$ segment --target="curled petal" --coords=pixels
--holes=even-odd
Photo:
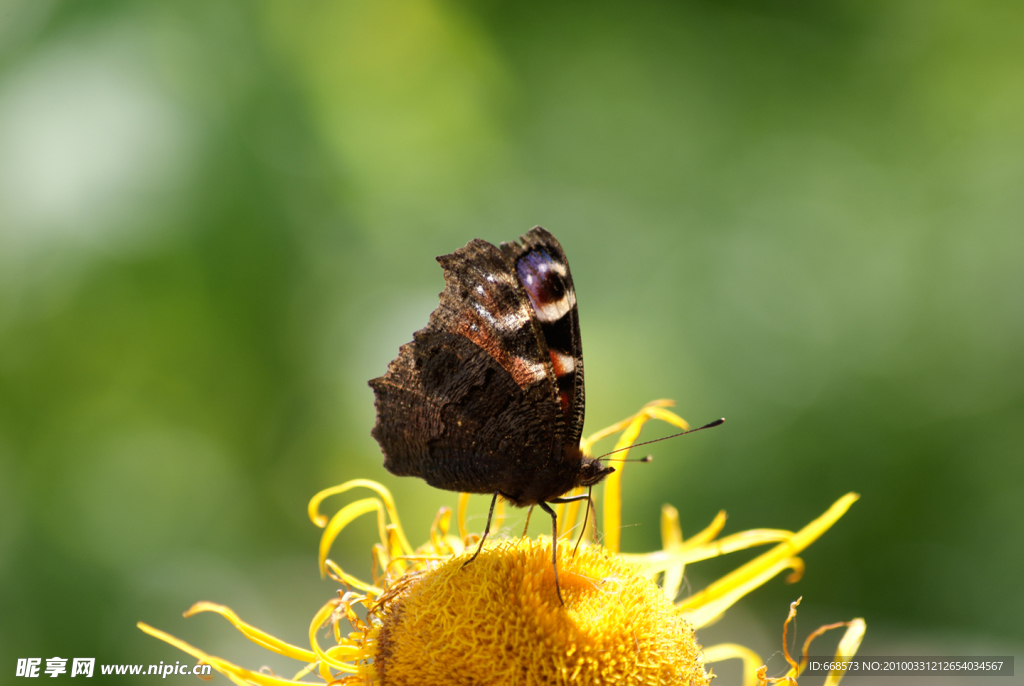
[[[395,525],[386,525],[387,539],[387,544],[386,549],[388,558],[387,564],[395,560],[401,560],[404,556],[398,529]],[[406,566],[404,562],[397,563],[397,572],[402,575],[406,570]]]
[[[866,629],[866,625],[863,619],[857,618],[848,622],[841,622],[820,627],[808,635],[804,643],[801,660],[797,662],[790,653],[788,648],[789,642],[788,637],[789,625],[796,618],[797,608],[803,598],[799,598],[790,604],[790,610],[783,626],[783,653],[790,667],[785,677],[778,679],[766,679],[773,683],[784,680],[790,683],[796,683],[796,679],[802,674],[808,664],[811,645],[816,638],[831,630],[844,627],[848,628],[836,649],[835,659],[838,663],[847,661],[857,652]],[[837,686],[847,670],[831,670],[824,683],[824,686]]]
[[[837,661],[847,661],[857,653],[866,630],[866,622],[861,618],[856,618],[848,623],[848,628],[840,642],[835,655]],[[840,671],[832,671],[826,678],[823,686],[837,686],[846,672]]]
[[[319,504],[328,497],[345,492],[353,488],[360,487],[368,488],[376,492],[384,504],[389,520],[398,527],[401,542],[403,547],[408,553],[414,550],[406,538],[402,529],[393,497],[389,490],[382,485],[372,480],[366,479],[356,479],[321,491],[312,498],[308,505],[308,513],[312,522],[319,527],[323,528],[327,523],[327,518],[319,513]]]
[[[788,648],[788,631],[790,623],[795,619],[797,612],[796,608],[802,600],[802,596],[791,603],[789,612],[784,623],[782,639],[784,657],[791,667],[787,676],[794,677],[799,675],[801,668],[791,655]]]
[[[590,454],[590,450],[594,443],[600,440],[623,430],[638,416],[634,415],[596,432],[590,436],[581,439],[580,447],[585,453]],[[659,399],[646,403],[639,414],[641,414],[647,409],[653,407],[671,407],[675,405],[674,401],[667,399]]]
[[[144,632],[173,646],[193,656],[203,663],[209,664],[214,669],[229,678],[232,682],[241,686],[249,686],[254,684],[260,686],[281,686],[295,683],[290,680],[272,675],[251,671],[217,657],[210,655],[179,639],[142,622],[138,622],[137,627]]]
[[[317,633],[331,618],[340,603],[339,599],[332,599],[317,612],[311,622],[308,636],[312,647],[319,662],[319,672],[321,677],[328,681],[333,679],[330,668],[349,673],[354,673],[358,672],[358,667],[350,662],[338,659],[328,652],[321,648],[317,639]],[[349,660],[360,658],[359,654],[348,657]]]
[[[203,612],[214,612],[229,620],[246,638],[267,649],[284,656],[307,662],[315,661],[316,657],[314,653],[281,640],[241,620],[235,612],[225,606],[205,601],[196,603],[183,614],[187,618]]]
[[[720,644],[703,649],[705,663],[719,662],[731,659],[739,659],[743,661],[743,686],[756,686],[758,682],[758,669],[765,663],[756,653],[746,647],[735,644]]]
[[[381,588],[365,582],[349,574],[343,570],[332,559],[326,559],[324,563],[328,576],[337,581],[359,589],[368,593],[379,595],[384,592]]]
[[[379,532],[382,543],[386,543],[389,537],[386,528],[384,506],[378,498],[367,498],[348,504],[331,518],[322,535],[319,548],[319,567],[321,571],[321,577],[326,575],[325,561],[330,548],[338,534],[352,521],[363,514],[378,511],[378,524]]]

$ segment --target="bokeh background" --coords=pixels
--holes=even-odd
[[[497,243],[541,223],[558,236],[570,257],[580,305],[587,374],[589,432],[623,417],[650,399],[669,396],[692,423],[727,416],[724,428],[658,445],[651,465],[631,465],[625,481],[624,548],[640,552],[658,546],[660,503],[676,504],[689,534],[726,509],[729,533],[752,527],[799,528],[848,490],[864,496],[806,555],[807,574],[795,587],[774,579],[701,634],[703,644],[736,640],[772,657],[790,601],[802,594],[801,636],[820,623],[866,617],[865,654],[1024,654],[1024,298],[1024,6],[1017,2],[758,2],[632,3],[375,1],[0,2],[0,659],[8,676],[17,657],[92,656],[105,663],[189,659],[134,628],[141,619],[245,665],[291,669],[240,639],[220,617],[180,618],[200,598],[228,604],[253,623],[301,645],[311,615],[336,589],[319,578],[306,502],[317,490],[353,477],[377,478],[395,491],[411,539],[423,540],[436,509],[456,496],[386,474],[369,431],[375,416],[368,386],[434,307],[443,279],[433,258],[479,236]],[[345,534],[333,556],[365,576],[375,527],[369,519]],[[741,554],[688,569],[695,589],[746,559]],[[472,510],[480,527],[487,499],[477,497]],[[723,681],[737,684],[738,671],[722,664]]]

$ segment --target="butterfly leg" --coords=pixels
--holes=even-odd
[[[564,607],[564,603],[560,591],[560,587],[558,579],[557,552],[557,515],[544,501],[539,503],[540,508],[550,515],[552,519],[552,553],[555,576],[556,592],[560,602]],[[558,499],[551,501],[558,502]]]
[[[535,506],[531,505],[528,511],[522,537],[526,537],[530,520],[533,510]]]
[[[461,565],[464,567],[474,560],[481,552],[484,542],[487,538],[499,492],[495,492],[490,507],[487,522],[482,536],[477,549],[471,558]]]
[[[575,496],[563,497],[555,498],[548,501],[552,503],[561,504],[583,500],[587,500],[587,508],[580,535],[574,548],[573,557],[575,556],[585,531],[590,511],[593,506],[592,496],[591,498],[592,487],[588,487],[588,493]]]

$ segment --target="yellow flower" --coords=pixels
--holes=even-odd
[[[789,582],[798,581],[804,566],[798,555],[844,514],[858,496],[848,493],[799,532],[760,528],[719,538],[726,519],[723,511],[702,531],[684,540],[675,508],[663,506],[661,524],[663,549],[649,554],[619,554],[621,479],[627,449],[610,462],[618,469],[604,481],[603,543],[595,543],[588,527],[577,551],[565,543],[559,546],[558,572],[565,604],[555,594],[550,537],[490,540],[473,564],[462,567],[478,537],[466,531],[466,493],[459,496],[456,536],[449,532],[453,511],[443,507],[433,522],[428,542],[414,549],[405,537],[391,493],[376,481],[356,480],[319,492],[308,505],[312,522],[324,528],[319,551],[320,571],[348,588],[317,611],[309,627],[309,649],[289,644],[242,621],[232,610],[209,602],[196,603],[185,615],[212,611],[225,617],[250,639],[268,649],[306,664],[292,679],[248,670],[140,622],[138,628],[187,652],[239,684],[275,685],[299,682],[353,684],[706,684],[714,677],[707,664],[730,659],[743,660],[745,685],[795,681],[805,666],[791,657],[785,644],[789,623],[796,614],[796,600],[783,628],[784,654],[791,667],[785,675],[770,678],[759,655],[739,645],[725,644],[701,648],[693,632],[717,620],[736,601],[781,572],[790,569]],[[373,581],[365,582],[344,571],[327,556],[336,537],[354,518],[376,512],[380,541],[372,549]],[[702,590],[676,602],[686,564],[765,544],[775,544],[767,551]],[[670,401],[654,401],[626,420],[584,439],[581,446],[588,453],[596,441],[621,431],[616,449],[633,444],[646,421],[657,418],[685,430],[689,425],[669,409]],[[855,654],[866,627],[862,619],[819,628],[804,643],[804,658],[813,639],[830,628],[847,627],[836,654],[841,659]],[[357,488],[371,489],[376,495],[349,503],[328,519],[318,511],[325,498]],[[559,538],[567,537],[583,517],[579,503],[558,506]],[[328,627],[331,645],[322,646],[319,634]],[[843,674],[831,674],[825,684],[835,686]],[[504,513],[499,505],[494,528],[500,528]]]

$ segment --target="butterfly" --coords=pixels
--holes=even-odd
[[[576,297],[566,255],[553,234],[537,226],[516,241],[495,245],[477,238],[453,253],[436,258],[444,270],[445,287],[426,327],[414,333],[412,342],[403,345],[383,376],[368,382],[375,394],[377,421],[371,432],[385,456],[384,467],[394,475],[419,477],[437,488],[461,492],[493,494],[487,524],[473,559],[478,555],[487,536],[498,495],[517,507],[538,506],[552,517],[552,547],[556,591],[561,602],[557,571],[557,516],[548,505],[588,499],[589,495],[563,496],[574,488],[594,486],[614,470],[580,451],[585,402],[583,360]]]

